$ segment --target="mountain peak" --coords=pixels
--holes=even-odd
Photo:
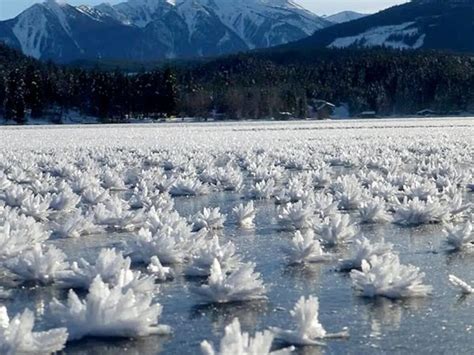
[[[325,19],[333,23],[337,23],[338,24],[347,22],[359,19],[364,17],[368,15],[352,11],[344,11],[328,16],[324,16]]]
[[[301,39],[331,24],[329,22],[304,9],[291,0],[130,0],[114,5],[105,3],[95,6],[71,6],[64,1],[48,0],[32,7],[16,18],[0,23],[0,39],[22,49],[24,53],[37,58],[64,61],[101,58],[127,60],[158,60],[163,58],[212,56],[278,45]]]

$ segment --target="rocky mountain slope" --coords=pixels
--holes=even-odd
[[[282,44],[301,39],[313,34],[317,30],[330,26],[330,22],[306,10],[290,0],[133,0],[115,5],[104,4],[93,7],[89,6],[73,6],[52,0],[34,5],[13,19],[0,22],[0,41],[21,49],[25,54],[40,59],[50,59],[60,62],[65,62],[82,59],[113,59],[146,61],[170,58],[188,58],[202,56],[212,56],[259,48],[264,48]]]

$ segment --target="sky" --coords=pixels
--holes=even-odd
[[[315,13],[319,15],[328,15],[342,11],[349,10],[365,13],[373,13],[393,5],[407,2],[407,0],[294,0]],[[37,2],[43,2],[36,0],[0,0],[0,20],[11,18],[15,16],[28,7]],[[67,2],[74,5],[86,4],[91,5],[95,5],[104,2],[108,2],[113,4],[125,1],[126,0],[68,0]]]

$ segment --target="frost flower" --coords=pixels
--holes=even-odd
[[[375,198],[369,201],[365,201],[361,203],[358,209],[359,214],[361,219],[361,223],[387,223],[392,221],[392,217],[386,212],[386,208],[385,201],[379,197],[375,197]]]
[[[209,193],[209,189],[207,185],[203,184],[198,180],[189,178],[187,179],[182,179],[180,178],[172,185],[169,192],[172,196],[176,197],[181,196],[196,196],[205,195]]]
[[[158,256],[160,261],[166,264],[175,264],[183,262],[185,255],[185,249],[183,243],[175,234],[170,232],[167,230],[159,231],[153,234],[149,229],[141,228],[131,245],[132,251],[130,254],[134,262],[150,263],[152,256]]]
[[[20,209],[23,214],[27,216],[35,218],[37,220],[42,221],[46,220],[49,214],[49,210],[50,204],[49,197],[43,197],[40,195],[35,195],[31,194],[25,198]]]
[[[61,222],[55,222],[53,225],[53,234],[58,237],[63,238],[78,238],[81,236],[89,235],[100,232],[104,229],[94,224],[92,216],[83,216],[80,211],[78,211],[72,215],[67,217]]]
[[[150,261],[150,263],[147,268],[147,271],[155,276],[158,281],[164,281],[172,279],[174,278],[173,272],[170,267],[164,267],[157,256],[153,256]]]
[[[354,288],[364,297],[373,298],[379,296],[386,297],[392,299],[427,296],[431,291],[433,287],[423,284],[424,273],[420,272],[418,267],[400,264],[398,256],[393,254],[386,254],[382,256],[372,256],[369,261],[363,260],[361,267],[362,271],[356,270],[351,271],[351,277]]]
[[[264,180],[256,183],[254,187],[251,191],[250,194],[253,199],[260,200],[269,199],[273,196],[275,189],[275,181],[272,179],[267,179],[269,180]]]
[[[138,229],[143,223],[144,218],[142,210],[134,211],[129,211],[129,205],[118,197],[116,197],[95,206],[94,211],[96,221],[100,225],[106,226],[113,229],[131,231]]]
[[[352,254],[350,258],[342,261],[339,266],[339,269],[343,271],[348,271],[354,269],[360,269],[362,265],[362,260],[370,260],[372,256],[382,256],[386,254],[391,253],[393,245],[389,243],[385,243],[383,240],[379,242],[371,243],[367,238],[363,237],[354,241],[352,249]]]
[[[324,218],[332,216],[337,214],[337,202],[334,202],[332,195],[323,193],[316,194],[313,202],[312,203],[316,213],[320,218]]]
[[[324,252],[321,247],[319,241],[314,238],[314,234],[310,231],[303,233],[296,231],[294,236],[288,246],[284,247],[284,250],[288,256],[289,262],[291,264],[314,263],[328,261],[332,259],[332,255]]]
[[[154,290],[154,278],[151,276],[142,276],[140,271],[132,271],[130,268],[131,262],[130,258],[124,258],[122,252],[116,252],[115,249],[102,249],[94,263],[90,263],[82,258],[77,262],[72,263],[70,269],[61,273],[58,282],[67,287],[87,289],[96,277],[100,276],[102,280],[113,286],[121,284],[125,288],[132,288],[136,291],[146,292]]]
[[[48,239],[48,235],[42,230],[41,226],[32,219],[24,216],[14,218],[11,222],[5,222],[4,226],[0,226],[0,261],[15,257],[23,251],[26,250],[31,249],[35,243],[40,243]]]
[[[59,249],[53,246],[45,247],[39,243],[34,245],[32,249],[24,251],[17,257],[7,262],[5,266],[20,279],[24,281],[29,281],[38,282],[39,284],[46,285],[53,283],[62,271],[63,272],[68,269],[69,264],[66,260],[66,255]]]
[[[225,334],[220,343],[220,347],[219,351],[214,350],[213,346],[208,342],[204,340],[201,344],[201,350],[204,355],[283,355],[289,355],[293,349],[289,348],[273,352],[270,351],[274,336],[270,331],[261,332],[257,332],[253,338],[247,333],[242,333],[239,320],[235,318],[232,323],[225,328]]]
[[[349,242],[356,234],[356,230],[355,226],[351,223],[349,215],[336,214],[336,215],[329,217],[325,218],[320,224],[316,225],[315,230],[316,234],[320,236],[321,239],[324,244],[331,247]]]
[[[52,353],[60,351],[64,348],[68,335],[66,328],[60,328],[42,332],[33,332],[35,318],[33,312],[26,310],[21,314],[16,315],[13,319],[10,320],[5,306],[0,306],[0,353],[7,355],[24,354],[37,354]]]
[[[266,291],[259,273],[254,272],[255,265],[251,263],[244,264],[228,275],[223,271],[219,262],[216,258],[212,265],[208,284],[192,290],[198,295],[201,296],[206,303],[226,303],[262,299],[266,298],[264,295]]]
[[[301,297],[293,309],[290,313],[296,325],[296,330],[285,330],[278,328],[270,328],[275,335],[276,338],[281,340],[288,344],[300,346],[319,345],[325,345],[319,340],[326,338],[348,337],[347,331],[335,334],[328,334],[321,324],[318,319],[319,307],[319,302],[317,297],[310,296],[308,299]]]
[[[77,340],[87,336],[100,337],[114,337],[133,338],[142,337],[154,334],[170,334],[170,327],[163,325],[159,325],[158,321],[162,311],[162,307],[159,303],[152,304],[153,293],[135,293],[132,288],[125,292],[119,285],[111,288],[97,276],[92,283],[85,299],[81,301],[73,290],[69,290],[68,301],[64,304],[55,299],[49,304],[54,319],[68,329],[69,335],[69,340]]]
[[[464,224],[459,226],[455,226],[451,224],[446,224],[443,231],[447,238],[447,243],[452,246],[456,250],[461,250],[467,248],[474,247],[474,235],[472,225],[473,224],[469,221]]]
[[[308,205],[304,206],[302,201],[294,203],[289,203],[284,207],[280,209],[278,216],[278,221],[281,226],[286,229],[293,230],[300,230],[304,229],[311,228],[313,224],[314,210]]]
[[[449,219],[450,215],[449,209],[444,206],[437,200],[432,200],[429,196],[426,201],[422,201],[417,198],[415,198],[409,202],[405,196],[403,203],[399,204],[394,207],[395,211],[394,222],[401,225],[414,226],[430,223],[440,223]]]
[[[241,204],[233,209],[233,212],[236,217],[238,225],[244,228],[250,228],[254,227],[254,221],[256,213],[256,211],[254,207],[253,201],[251,201],[246,205]]]
[[[235,246],[231,241],[221,247],[218,236],[214,236],[211,240],[207,240],[203,241],[193,254],[190,263],[186,268],[184,272],[186,276],[209,276],[210,270],[214,260],[218,261],[223,271],[226,272],[235,268],[240,262],[239,258],[236,254],[236,250]]]
[[[202,229],[212,230],[223,229],[225,220],[226,220],[226,216],[221,214],[219,208],[213,208],[215,209],[208,208],[204,208],[202,211],[196,214],[193,219],[193,231],[198,231]]]

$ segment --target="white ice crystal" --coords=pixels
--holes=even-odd
[[[153,202],[157,196],[150,193],[150,192],[145,182],[142,181],[139,186],[135,187],[132,195],[129,200],[129,204],[132,209],[149,208],[153,205]]]
[[[140,228],[144,222],[144,216],[142,210],[131,211],[128,204],[117,196],[116,196],[108,200],[103,203],[99,203],[94,209],[95,219],[98,224],[117,230],[121,230],[132,231]]]
[[[301,201],[294,203],[289,203],[285,206],[279,209],[278,219],[278,223],[285,229],[292,230],[300,230],[310,228],[313,226],[314,218],[314,211],[310,204],[306,205]]]
[[[94,224],[94,219],[92,215],[86,216],[82,215],[79,210],[71,215],[66,217],[60,222],[54,222],[52,227],[54,235],[61,238],[77,238],[81,236],[89,235],[101,232],[103,228]]]
[[[0,189],[1,191],[5,191],[12,183],[11,182],[6,175],[2,172],[0,172]]]
[[[469,248],[474,247],[474,236],[472,224],[469,220],[466,223],[461,225],[455,226],[452,224],[445,224],[443,231],[447,238],[447,243],[451,246],[456,250],[461,250],[465,248]]]
[[[336,215],[326,218],[320,223],[315,225],[315,232],[321,239],[324,244],[331,247],[340,244],[348,243],[356,234],[356,230],[355,225],[351,223],[349,215],[336,214]]]
[[[394,206],[395,211],[394,220],[395,223],[409,226],[415,226],[430,223],[442,223],[450,218],[450,213],[449,208],[441,204],[438,200],[428,197],[426,201],[422,201],[417,198],[408,201],[405,196],[403,203]]]
[[[373,196],[383,198],[386,202],[393,201],[399,193],[399,190],[388,182],[386,181],[378,181],[370,184],[369,189],[369,191]]]
[[[323,251],[319,242],[314,236],[313,232],[309,230],[304,232],[296,231],[294,236],[288,246],[284,247],[284,251],[287,253],[289,263],[292,264],[311,263],[322,262],[332,260],[333,256]]]
[[[81,199],[80,195],[76,195],[69,187],[59,193],[52,195],[52,199],[50,204],[50,208],[56,211],[60,211],[67,212],[75,209]]]
[[[186,219],[181,217],[178,212],[173,210],[172,206],[164,206],[164,209],[160,208],[156,209],[154,205],[150,210],[145,213],[145,227],[149,229],[152,233],[156,233],[168,230],[174,234],[179,234],[184,237],[188,237],[191,233],[191,229],[188,225]]]
[[[108,170],[106,171],[105,171],[102,177],[102,187],[114,191],[126,190],[127,188],[124,182],[122,177],[116,172],[112,170]]]
[[[205,208],[201,211],[196,214],[193,218],[193,230],[198,231],[202,229],[213,230],[223,229],[225,220],[226,220],[226,216],[220,213],[220,208],[218,207],[216,208]]]
[[[314,187],[320,189],[324,188],[325,187],[330,184],[331,180],[331,176],[327,168],[324,168],[317,170],[312,173],[312,182]]]
[[[76,172],[71,176],[70,181],[70,186],[73,192],[83,195],[88,189],[94,188],[98,188],[99,183],[97,179],[93,176],[86,172],[82,173],[83,172]]]
[[[59,275],[61,273],[68,269],[69,264],[66,260],[66,255],[59,249],[54,246],[45,247],[44,245],[37,243],[29,250],[25,250],[17,257],[8,261],[5,265],[19,280],[26,281],[37,282],[43,285],[47,285],[53,283]]]
[[[232,323],[225,327],[225,334],[220,343],[220,348],[217,352],[210,343],[206,341],[201,342],[201,350],[204,355],[289,355],[293,349],[291,348],[284,349],[272,352],[271,348],[274,337],[271,331],[257,332],[253,338],[246,332],[242,333],[239,320],[235,318]]]
[[[10,320],[5,306],[0,306],[0,353],[5,355],[26,354],[47,354],[60,351],[64,348],[68,335],[67,328],[60,328],[39,332],[34,332],[33,330],[35,319],[33,312],[26,310],[22,314],[17,314],[14,318]]]
[[[50,212],[49,210],[50,204],[50,200],[49,196],[45,197],[39,195],[29,194],[23,201],[20,209],[23,214],[27,216],[32,217],[40,221],[46,220]]]
[[[335,183],[331,185],[331,189],[335,192],[334,196],[336,201],[338,201],[338,207],[343,210],[349,210],[358,208],[363,201],[363,193],[360,184],[355,176],[346,176],[342,178],[340,176]]]
[[[0,226],[0,261],[9,259],[16,256],[25,250],[31,249],[36,243],[40,243],[48,239],[49,235],[43,230],[42,226],[37,223],[31,218],[23,216],[18,216],[13,213],[11,213],[8,218],[9,222],[4,222],[4,224]]]
[[[113,337],[134,338],[148,336],[154,334],[167,334],[171,332],[169,327],[158,323],[163,308],[160,304],[151,302],[154,295],[150,292],[146,293],[137,293],[130,289],[125,292],[119,285],[111,288],[97,276],[90,286],[88,294],[82,302],[73,290],[69,291],[67,302],[64,304],[55,299],[50,304],[50,309],[54,320],[63,326],[67,327],[69,334],[69,340],[76,340],[87,336],[100,337]]]
[[[295,178],[288,182],[287,186],[279,192],[275,194],[275,203],[278,204],[283,205],[288,203],[307,202],[313,197],[313,193],[312,188],[305,185],[300,181]]]
[[[436,197],[438,195],[438,191],[436,185],[431,181],[425,181],[421,182],[419,181],[415,181],[409,186],[404,186],[405,194],[412,199],[416,198],[422,201],[426,201],[430,198]]]
[[[217,186],[224,191],[238,191],[241,189],[243,182],[243,178],[242,173],[238,170],[234,168],[230,167],[224,168],[218,168],[216,172],[216,176]]]
[[[295,324],[295,330],[285,330],[274,327],[269,329],[274,333],[276,338],[288,344],[300,346],[317,345],[325,345],[321,341],[322,339],[327,338],[347,337],[348,335],[347,331],[335,334],[328,334],[321,324],[318,319],[319,309],[319,302],[317,297],[310,296],[307,300],[303,295],[290,312],[291,315]]]
[[[357,270],[352,270],[350,274],[354,288],[359,292],[361,296],[371,298],[379,296],[385,297],[393,299],[415,297],[423,297],[428,295],[431,291],[433,287],[423,284],[424,273],[420,272],[418,267],[400,264],[398,256],[393,254],[385,254],[381,256],[372,256],[368,261],[363,260],[361,264],[361,271]]]
[[[58,281],[63,287],[67,287],[87,289],[96,277],[100,276],[103,281],[113,286],[121,284],[123,288],[130,288],[136,291],[145,292],[154,290],[154,277],[142,275],[140,271],[133,271],[130,269],[131,261],[129,257],[125,258],[121,252],[118,252],[114,249],[102,249],[99,254],[94,263],[90,263],[81,257],[78,261],[72,263],[69,269],[59,274]]]
[[[23,204],[26,198],[30,196],[32,194],[30,190],[24,189],[21,185],[17,185],[15,184],[8,187],[7,188],[4,192],[3,197],[5,202],[7,206],[14,207],[21,207]]]
[[[185,275],[190,276],[209,276],[210,270],[214,260],[218,261],[224,273],[235,268],[239,264],[240,260],[236,253],[235,245],[230,241],[224,245],[220,244],[218,236],[213,236],[211,240],[203,240],[193,253],[189,264],[184,271]]]
[[[209,193],[209,187],[206,185],[201,183],[199,180],[190,178],[185,179],[179,178],[171,187],[169,193],[173,196],[196,196],[205,195]]]
[[[362,265],[362,260],[370,260],[372,256],[381,256],[392,252],[393,245],[389,243],[386,243],[382,240],[378,242],[373,243],[365,237],[357,238],[352,246],[351,256],[347,259],[341,261],[339,265],[339,269],[345,271],[356,269],[360,269]]]
[[[364,201],[359,205],[358,210],[360,217],[362,223],[387,223],[392,221],[391,215],[386,211],[387,207],[386,206],[385,201],[377,197],[376,197],[368,201]]]
[[[250,201],[249,203],[245,205],[241,204],[233,209],[233,212],[237,220],[238,225],[244,228],[252,228],[254,225],[254,221],[256,214],[256,210],[255,210],[253,201]]]
[[[92,205],[96,205],[105,201],[110,198],[110,196],[108,192],[100,187],[101,186],[93,186],[95,185],[87,187],[82,191],[81,197],[82,201],[86,204]]]
[[[449,198],[449,196],[442,196],[442,198],[448,199],[448,208],[451,215],[452,219],[460,220],[464,217],[465,213],[471,209],[472,205],[471,203],[463,203],[463,198],[461,193],[457,192],[456,192],[452,198]]]
[[[142,228],[130,244],[132,258],[135,262],[150,263],[152,256],[158,256],[160,261],[166,264],[175,264],[183,262],[185,256],[186,248],[182,240],[178,239],[177,235],[168,230],[158,231],[154,233],[147,229]]]
[[[325,218],[337,214],[337,207],[338,203],[334,201],[332,195],[320,192],[316,194],[313,202],[312,200],[312,205],[315,209],[315,213],[321,218]]]
[[[156,280],[160,281],[164,281],[169,280],[174,278],[174,274],[171,268],[169,267],[164,267],[157,256],[153,256],[150,260],[150,263],[147,267],[147,271],[153,275],[155,276]]]
[[[266,290],[260,278],[260,274],[253,271],[256,266],[252,263],[242,264],[228,275],[223,271],[218,260],[216,258],[211,267],[210,275],[208,280],[208,284],[197,287],[192,289],[196,294],[200,296],[205,303],[224,303],[264,299]]]
[[[449,275],[449,281],[452,285],[458,289],[464,294],[473,294],[474,292],[474,287],[471,286],[464,281],[457,277],[453,275]]]
[[[267,180],[263,180],[255,183],[255,185],[251,191],[250,192],[250,196],[254,199],[259,200],[263,200],[272,198],[273,195],[275,190],[275,182],[272,178]]]

